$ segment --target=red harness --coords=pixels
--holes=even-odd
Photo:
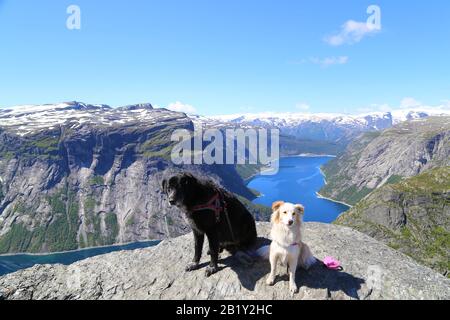
[[[194,206],[191,210],[191,212],[195,212],[205,210],[210,210],[214,211],[216,218],[217,222],[220,221],[220,216],[221,212],[225,209],[224,207],[225,205],[219,193],[216,193],[210,201],[205,204],[199,205]]]
[[[237,242],[233,230],[230,219],[228,213],[226,201],[224,201],[223,194],[219,191],[214,195],[210,201],[205,204],[199,205],[194,206],[190,211],[193,213],[199,211],[206,210],[210,210],[214,211],[217,223],[221,222],[220,221],[220,216],[223,211],[230,231],[233,243],[237,244]]]

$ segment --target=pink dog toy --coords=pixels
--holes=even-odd
[[[340,262],[334,258],[332,257],[326,257],[323,261],[324,266],[331,270],[342,271],[343,269]]]

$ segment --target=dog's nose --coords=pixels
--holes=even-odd
[[[294,222],[293,220],[289,220],[288,222],[289,226],[292,226]]]

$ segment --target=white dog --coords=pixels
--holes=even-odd
[[[301,229],[304,210],[303,205],[296,205],[280,201],[274,203],[272,207],[273,211],[272,218],[272,227],[271,234],[272,242],[270,246],[270,252],[263,248],[258,251],[260,256],[265,256],[269,253],[271,268],[271,272],[266,282],[269,285],[274,285],[276,274],[277,263],[280,262],[284,266],[288,266],[289,278],[289,286],[291,293],[297,293],[298,289],[295,280],[296,271],[298,266],[308,269],[317,262],[306,244],[302,242],[302,233]]]

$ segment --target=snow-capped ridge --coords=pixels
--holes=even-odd
[[[95,105],[74,101],[56,104],[32,105],[19,106],[6,109],[0,109],[0,127],[11,130],[18,134],[23,136],[37,132],[41,130],[52,129],[62,126],[67,126],[75,129],[87,124],[102,126],[122,125],[135,123],[138,126],[163,120],[180,114],[164,109],[154,109],[150,103],[146,103],[124,106],[126,107],[113,108],[107,105]]]

